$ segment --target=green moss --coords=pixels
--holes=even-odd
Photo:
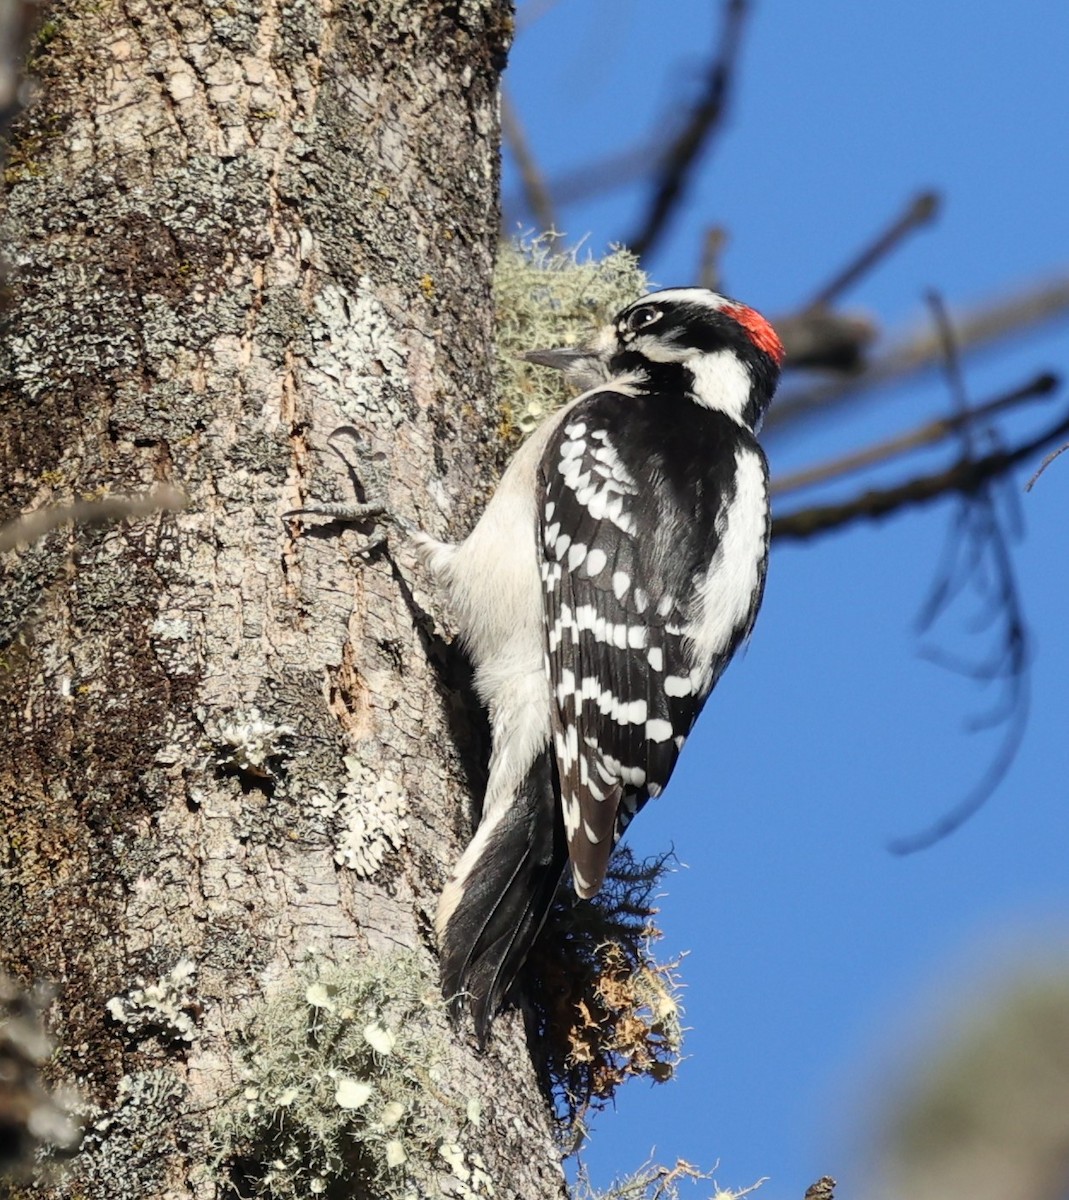
[[[519,439],[569,399],[566,387],[556,372],[530,365],[520,358],[526,350],[583,344],[618,311],[648,290],[648,282],[633,253],[618,247],[601,259],[582,255],[580,246],[569,250],[555,249],[555,239],[545,236],[506,243],[500,246],[494,280],[496,377],[503,417],[500,433],[505,439]]]

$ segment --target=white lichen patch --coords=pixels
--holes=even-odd
[[[399,396],[408,388],[407,353],[385,308],[374,294],[370,278],[364,277],[359,281],[360,291],[354,294],[334,283],[323,286],[315,298],[313,314],[308,325],[312,346],[307,381],[349,418],[376,418],[396,427],[405,419]]]
[[[342,791],[337,817],[337,838],[334,856],[336,862],[353,870],[362,877],[370,877],[379,869],[389,853],[401,849],[407,828],[407,797],[396,782],[385,776],[375,777],[368,769],[351,762],[350,770],[357,772]]]
[[[196,972],[196,965],[189,958],[180,958],[171,971],[151,984],[139,976],[136,985],[124,994],[115,996],[108,1000],[106,1006],[108,1013],[131,1034],[140,1037],[159,1035],[176,1042],[193,1042],[196,1033],[194,1013],[198,1011],[198,1005],[192,993]]]
[[[345,763],[350,777],[340,793],[332,793],[320,788],[306,792],[301,803],[302,815],[312,830],[330,839],[336,864],[355,871],[361,878],[370,878],[381,868],[388,856],[402,848],[408,827],[408,803],[406,794],[395,780],[380,770],[376,771],[352,756],[346,756]]]
[[[457,1186],[452,1189],[452,1194],[467,1200],[477,1200],[481,1197],[494,1197],[496,1193],[484,1161],[478,1153],[468,1152],[459,1144],[443,1142],[438,1149],[439,1155],[448,1165]]]
[[[280,762],[290,756],[289,742],[297,732],[289,725],[268,720],[254,708],[232,720],[218,722],[210,734],[216,746],[216,760],[221,765],[258,778],[277,779]]]

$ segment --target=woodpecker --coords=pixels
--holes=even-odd
[[[540,426],[517,451],[472,533],[457,545],[416,534],[417,552],[446,596],[473,664],[475,689],[488,710],[493,745],[480,823],[442,894],[436,920],[445,995],[469,1004],[481,1045],[545,919],[567,864],[578,898],[594,897],[602,885],[614,845],[634,815],[665,788],[690,729],[733,654],[752,630],[764,591],[770,527],[767,462],[755,435],[778,382],[784,347],[768,322],[753,309],[704,288],[653,291],[627,307],[585,348],[531,352],[530,361],[559,369],[584,392]]]

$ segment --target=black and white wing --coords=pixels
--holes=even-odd
[[[543,454],[539,472],[539,539],[554,736],[564,822],[577,894],[587,898],[600,890],[615,841],[638,809],[666,786],[684,741],[717,678],[753,622],[763,586],[767,544],[766,468],[759,447],[729,418],[704,411],[688,399],[653,395],[635,397],[604,390],[580,401],[557,427]],[[750,544],[739,548],[726,607],[717,571],[733,527]],[[761,511],[744,528],[730,518],[739,499]],[[740,463],[754,476],[748,497],[739,497]],[[634,447],[646,447],[645,457],[637,458]],[[718,606],[710,619],[708,602]]]

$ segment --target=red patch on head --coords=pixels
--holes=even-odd
[[[780,339],[771,325],[760,313],[744,305],[732,303],[724,306],[721,311],[730,316],[745,329],[751,340],[757,348],[771,356],[777,364],[782,364],[785,356],[785,349]]]

